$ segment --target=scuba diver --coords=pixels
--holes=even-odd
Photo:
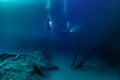
[[[48,19],[46,23],[47,31],[51,31],[53,24],[51,17],[48,15]]]

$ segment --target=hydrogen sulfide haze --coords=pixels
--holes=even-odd
[[[26,51],[26,52],[33,51],[38,51],[38,50],[44,53],[46,53],[48,59],[49,59],[51,55],[54,60],[53,59],[53,64],[55,64],[59,67],[59,71],[53,72],[52,71],[53,74],[49,80],[119,80],[120,72],[120,16],[120,0],[0,0],[0,50],[1,54],[4,52],[12,53],[16,53],[18,49],[19,50]],[[38,69],[35,65],[35,70]]]

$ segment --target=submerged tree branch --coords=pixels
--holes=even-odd
[[[77,45],[75,49],[75,52],[72,64],[71,63],[71,68],[74,67],[75,63],[76,65],[77,58],[79,51],[79,45]]]

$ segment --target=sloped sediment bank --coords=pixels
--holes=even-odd
[[[33,51],[35,52],[27,53],[12,54],[6,53],[0,54],[0,80],[34,80],[49,79],[50,75],[50,71],[58,70],[58,67],[57,66],[52,64],[51,61],[46,58],[46,55],[41,52],[37,51]]]

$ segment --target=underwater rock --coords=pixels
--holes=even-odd
[[[2,61],[7,58],[11,58],[16,56],[16,54],[13,54],[3,53],[1,54],[0,55],[0,61]]]
[[[45,57],[45,54],[39,51],[33,51],[35,52],[27,53],[21,53],[13,55],[14,54],[2,54],[0,57],[2,58],[2,56],[7,59],[3,59],[4,60],[0,62],[0,80],[11,80],[9,79],[16,80],[42,80],[42,79],[47,77],[48,79],[48,74],[50,74],[49,70],[57,69],[57,67],[54,67],[52,63]],[[12,57],[9,59],[5,57],[10,57],[8,56]],[[42,67],[45,69],[40,68]]]

